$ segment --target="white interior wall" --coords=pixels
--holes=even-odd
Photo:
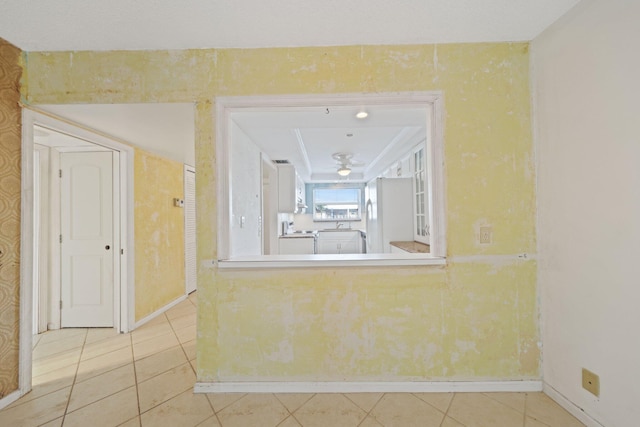
[[[232,257],[240,256],[261,255],[262,249],[262,241],[260,233],[260,218],[262,213],[261,198],[261,163],[260,150],[235,123],[231,122],[231,213],[230,241],[231,245],[230,253]],[[241,223],[244,216],[244,224]]]
[[[639,300],[640,252],[640,105],[637,98],[640,93],[640,24],[640,2],[628,0],[585,0],[532,42],[532,64],[538,171],[538,205],[539,283],[541,295],[544,381],[557,396],[562,395],[604,426],[636,426],[640,417],[640,368]],[[580,387],[582,366],[600,375],[600,397],[596,398]]]

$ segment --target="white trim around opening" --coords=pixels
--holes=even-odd
[[[113,138],[85,128],[80,125],[34,110],[25,108],[22,115],[22,164],[21,187],[21,260],[20,293],[19,390],[21,396],[31,390],[33,299],[32,290],[34,254],[33,235],[34,183],[33,176],[34,160],[33,156],[34,124],[111,149],[119,153],[119,173],[114,182],[120,187],[119,207],[120,221],[119,233],[121,254],[120,259],[120,285],[116,292],[119,296],[114,305],[114,325],[119,332],[128,332],[134,325],[134,268],[133,197],[133,172],[134,148]]]

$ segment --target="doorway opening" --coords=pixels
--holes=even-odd
[[[21,275],[20,387],[22,394],[31,388],[32,337],[34,333],[65,327],[103,327],[114,328],[116,332],[128,332],[134,324],[133,300],[133,148],[107,137],[36,111],[23,109],[22,176]]]

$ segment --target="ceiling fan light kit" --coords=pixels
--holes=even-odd
[[[347,166],[341,166],[337,171],[339,175],[344,177],[348,176],[351,172],[351,169]]]

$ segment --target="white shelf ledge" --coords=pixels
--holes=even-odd
[[[319,255],[275,255],[238,257],[227,260],[218,260],[218,267],[222,269],[272,268],[346,267],[363,266],[369,267],[374,266],[441,266],[446,264],[446,258],[436,257],[424,254],[410,253],[403,254],[393,253],[384,254],[363,254]]]

